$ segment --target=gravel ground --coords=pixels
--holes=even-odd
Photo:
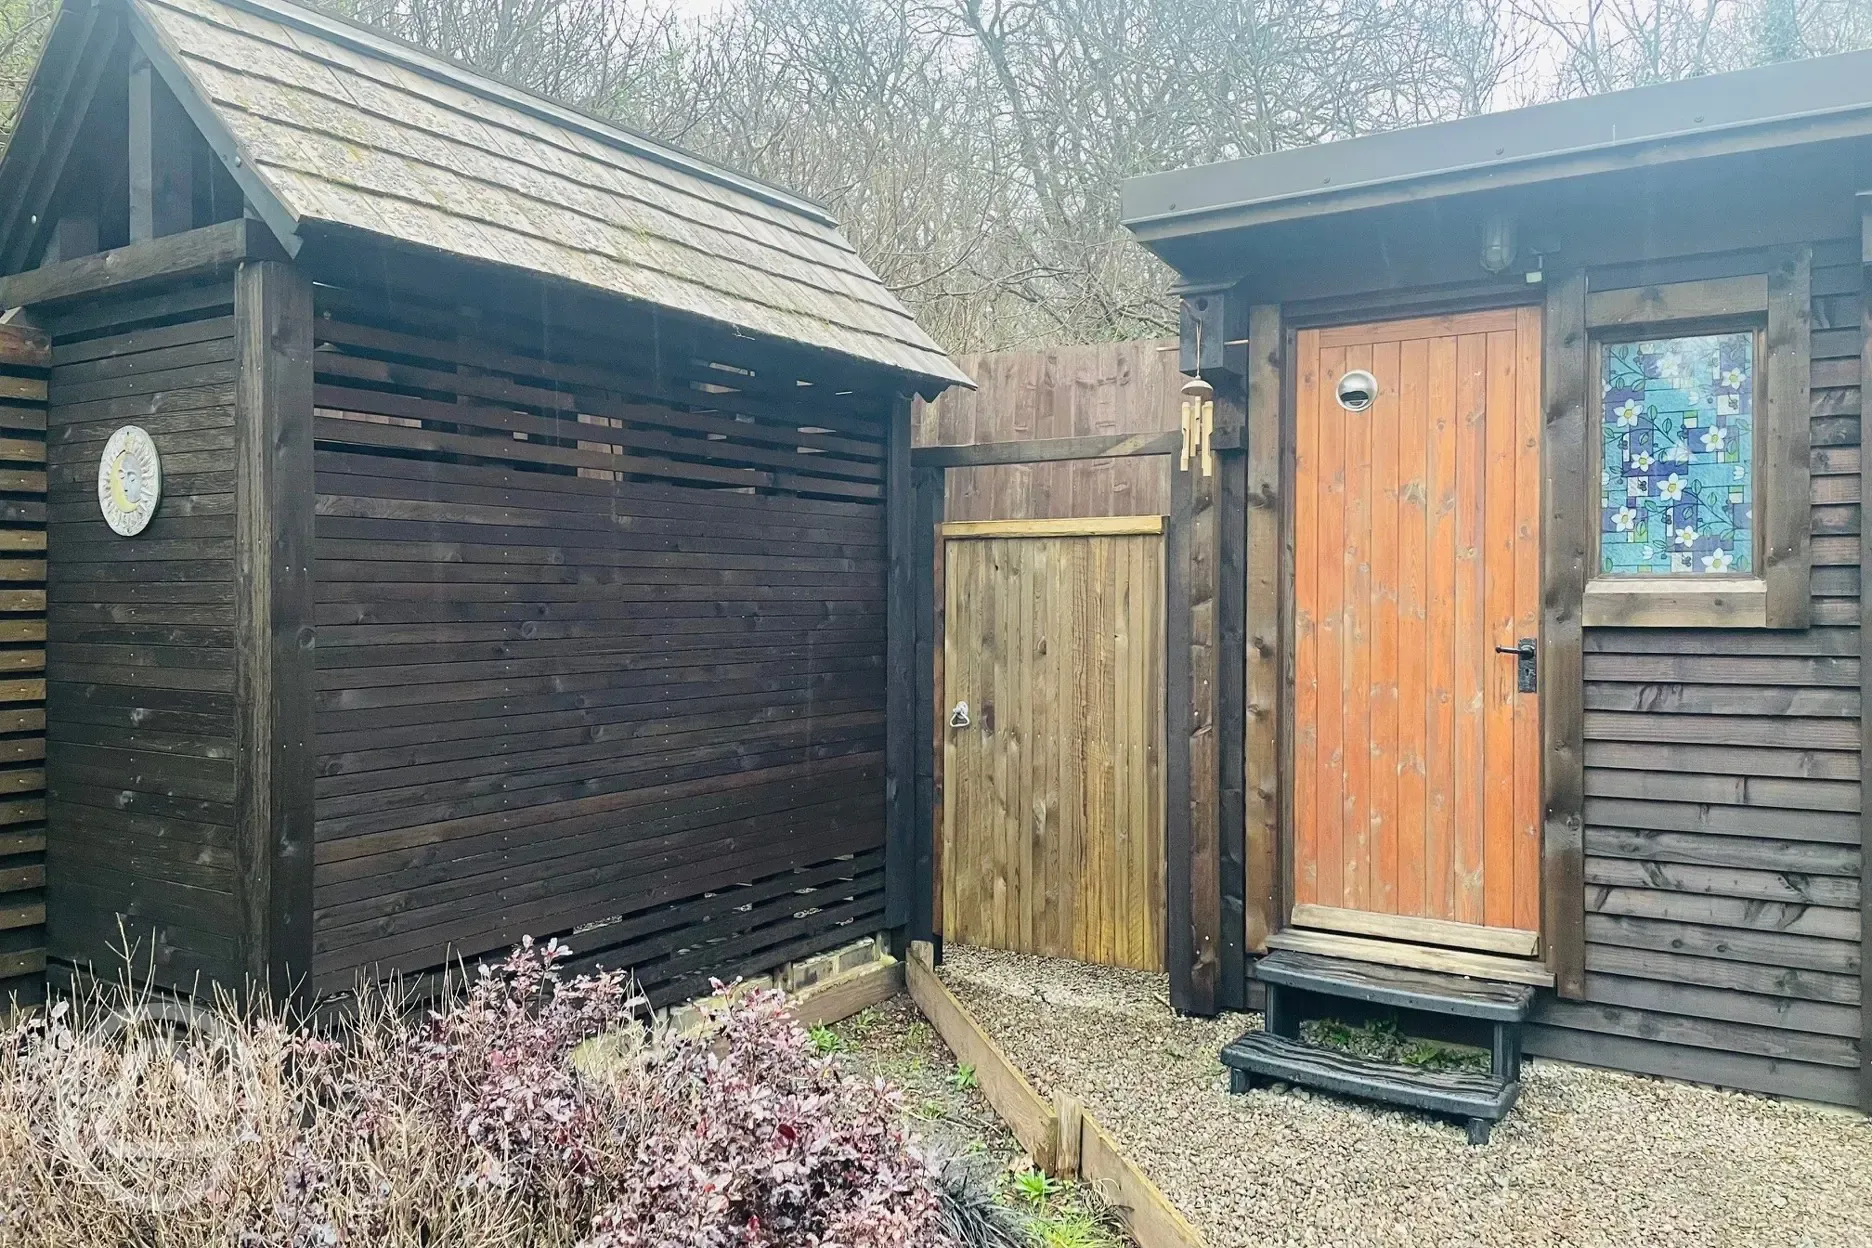
[[[1470,1148],[1458,1126],[1296,1090],[1230,1095],[1217,1052],[1258,1016],[1188,1019],[1169,1011],[1165,976],[951,946],[941,973],[944,979],[1045,1093],[1060,1085],[1077,1093],[1172,1200],[1203,1229],[1213,1248],[1249,1245],[1619,1246],[1872,1246],[1872,1121],[1846,1112],[1540,1060],[1525,1063],[1522,1100],[1485,1147]]]

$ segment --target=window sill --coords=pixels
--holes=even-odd
[[[1588,583],[1583,597],[1582,622],[1585,627],[1732,628],[1768,628],[1766,582],[1755,577],[1667,579],[1621,581],[1602,578]]]

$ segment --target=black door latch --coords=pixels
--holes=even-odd
[[[1497,654],[1517,656],[1517,691],[1523,693],[1535,693],[1538,688],[1537,661],[1537,641],[1533,638],[1521,638],[1515,647],[1495,646]]]

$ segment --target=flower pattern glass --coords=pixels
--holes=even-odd
[[[1604,345],[1601,418],[1602,462],[1601,572],[1610,575],[1733,575],[1753,572],[1753,450],[1754,334],[1740,332]]]

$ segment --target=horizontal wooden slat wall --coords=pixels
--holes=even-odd
[[[580,956],[633,969],[658,1000],[704,988],[708,976],[755,971],[877,930],[882,922],[885,534],[881,503],[882,422],[889,403],[784,384],[763,392],[748,375],[693,362],[656,364],[563,325],[541,331],[422,303],[320,287],[316,323],[317,847],[315,873],[315,982],[320,993],[346,989],[360,972],[420,971],[504,948],[524,935],[568,934]]]
[[[0,326],[0,583],[0,764],[0,1020],[14,1007],[43,1000],[45,956],[45,795],[45,402],[49,348],[43,335],[13,326]]]
[[[156,292],[102,296],[42,318],[53,340],[48,415],[48,937],[55,971],[75,965],[115,978],[128,950],[136,976],[186,991],[209,977],[239,983],[232,847],[233,810],[234,350],[231,281]],[[150,526],[134,539],[113,534],[98,511],[97,472],[105,441],[126,423],[147,429],[162,455],[164,495]]]
[[[1861,271],[1857,239],[1815,247],[1812,348],[1812,628],[1804,631],[1588,630],[1584,644],[1587,1001],[1545,1004],[1527,1042],[1530,1051],[1710,1083],[1846,1104],[1856,1099],[1860,1034],[1859,608]],[[1591,276],[1595,288],[1763,271],[1761,256],[1735,255]]]
[[[977,390],[952,389],[933,402],[917,404],[917,445],[932,446],[1175,430],[1179,424],[1181,378],[1174,340],[1141,340],[958,357],[957,363],[977,382]],[[947,520],[1060,518],[1168,514],[1170,457],[1152,456],[1054,463],[949,469],[945,476]]]

